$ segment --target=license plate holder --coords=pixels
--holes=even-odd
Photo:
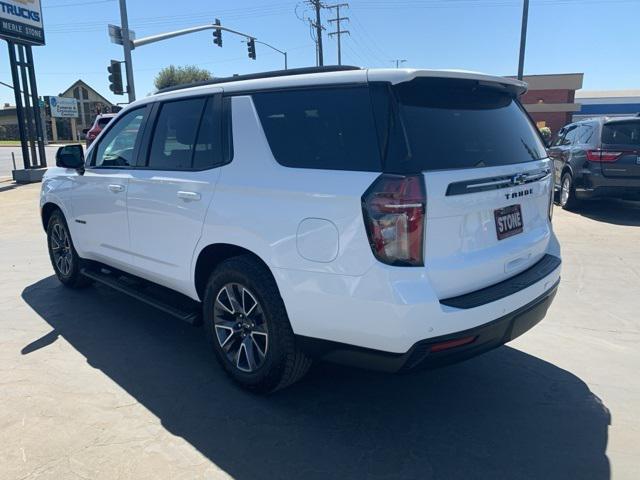
[[[497,237],[499,241],[513,236],[522,233],[524,224],[521,211],[521,206],[517,204],[494,210],[494,214]]]

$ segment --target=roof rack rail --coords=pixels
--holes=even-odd
[[[259,79],[308,74],[333,72],[359,70],[362,68],[356,66],[340,65],[332,66],[308,67],[283,70],[268,71],[264,72],[226,77],[216,78],[204,81],[178,85],[161,89],[154,93],[156,94],[180,90],[187,88],[226,83],[238,81]]]

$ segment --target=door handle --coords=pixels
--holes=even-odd
[[[112,192],[116,193],[123,192],[125,189],[124,185],[116,184],[110,184],[109,186],[108,184],[108,189]]]
[[[178,191],[177,193],[177,197],[183,200],[188,201],[197,201],[201,199],[201,197],[200,193],[188,191]]]

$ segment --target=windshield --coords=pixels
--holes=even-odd
[[[546,151],[535,127],[521,106],[511,93],[494,84],[483,84],[478,81],[435,78],[421,78],[391,87],[392,95],[395,99],[390,108],[395,108],[396,112],[387,117],[387,121],[380,121],[388,130],[388,137],[380,139],[386,147],[386,166],[388,170],[411,171],[486,167],[521,163],[546,158]],[[378,108],[379,119],[385,113]],[[399,141],[403,146],[394,145]]]

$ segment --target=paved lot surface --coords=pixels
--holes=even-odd
[[[545,321],[513,343],[469,362],[434,371],[392,377],[319,364],[301,384],[268,397],[257,397],[238,390],[227,381],[208,350],[200,331],[105,288],[94,287],[78,292],[65,289],[52,277],[36,207],[38,185],[15,187],[0,183],[0,203],[3,212],[0,230],[0,396],[0,478],[95,479],[293,478],[298,479],[360,478],[519,479],[640,479],[640,204],[613,201],[587,207],[581,214],[556,211],[555,225],[562,242],[565,262],[561,289]]]
[[[17,169],[21,169],[24,168],[22,157],[21,149],[19,146],[15,147],[11,146],[0,146],[0,180],[6,180],[7,177],[12,179],[12,174],[13,166],[11,153],[13,152],[15,156]],[[45,153],[48,165],[55,165],[55,154],[60,145],[45,146]]]

